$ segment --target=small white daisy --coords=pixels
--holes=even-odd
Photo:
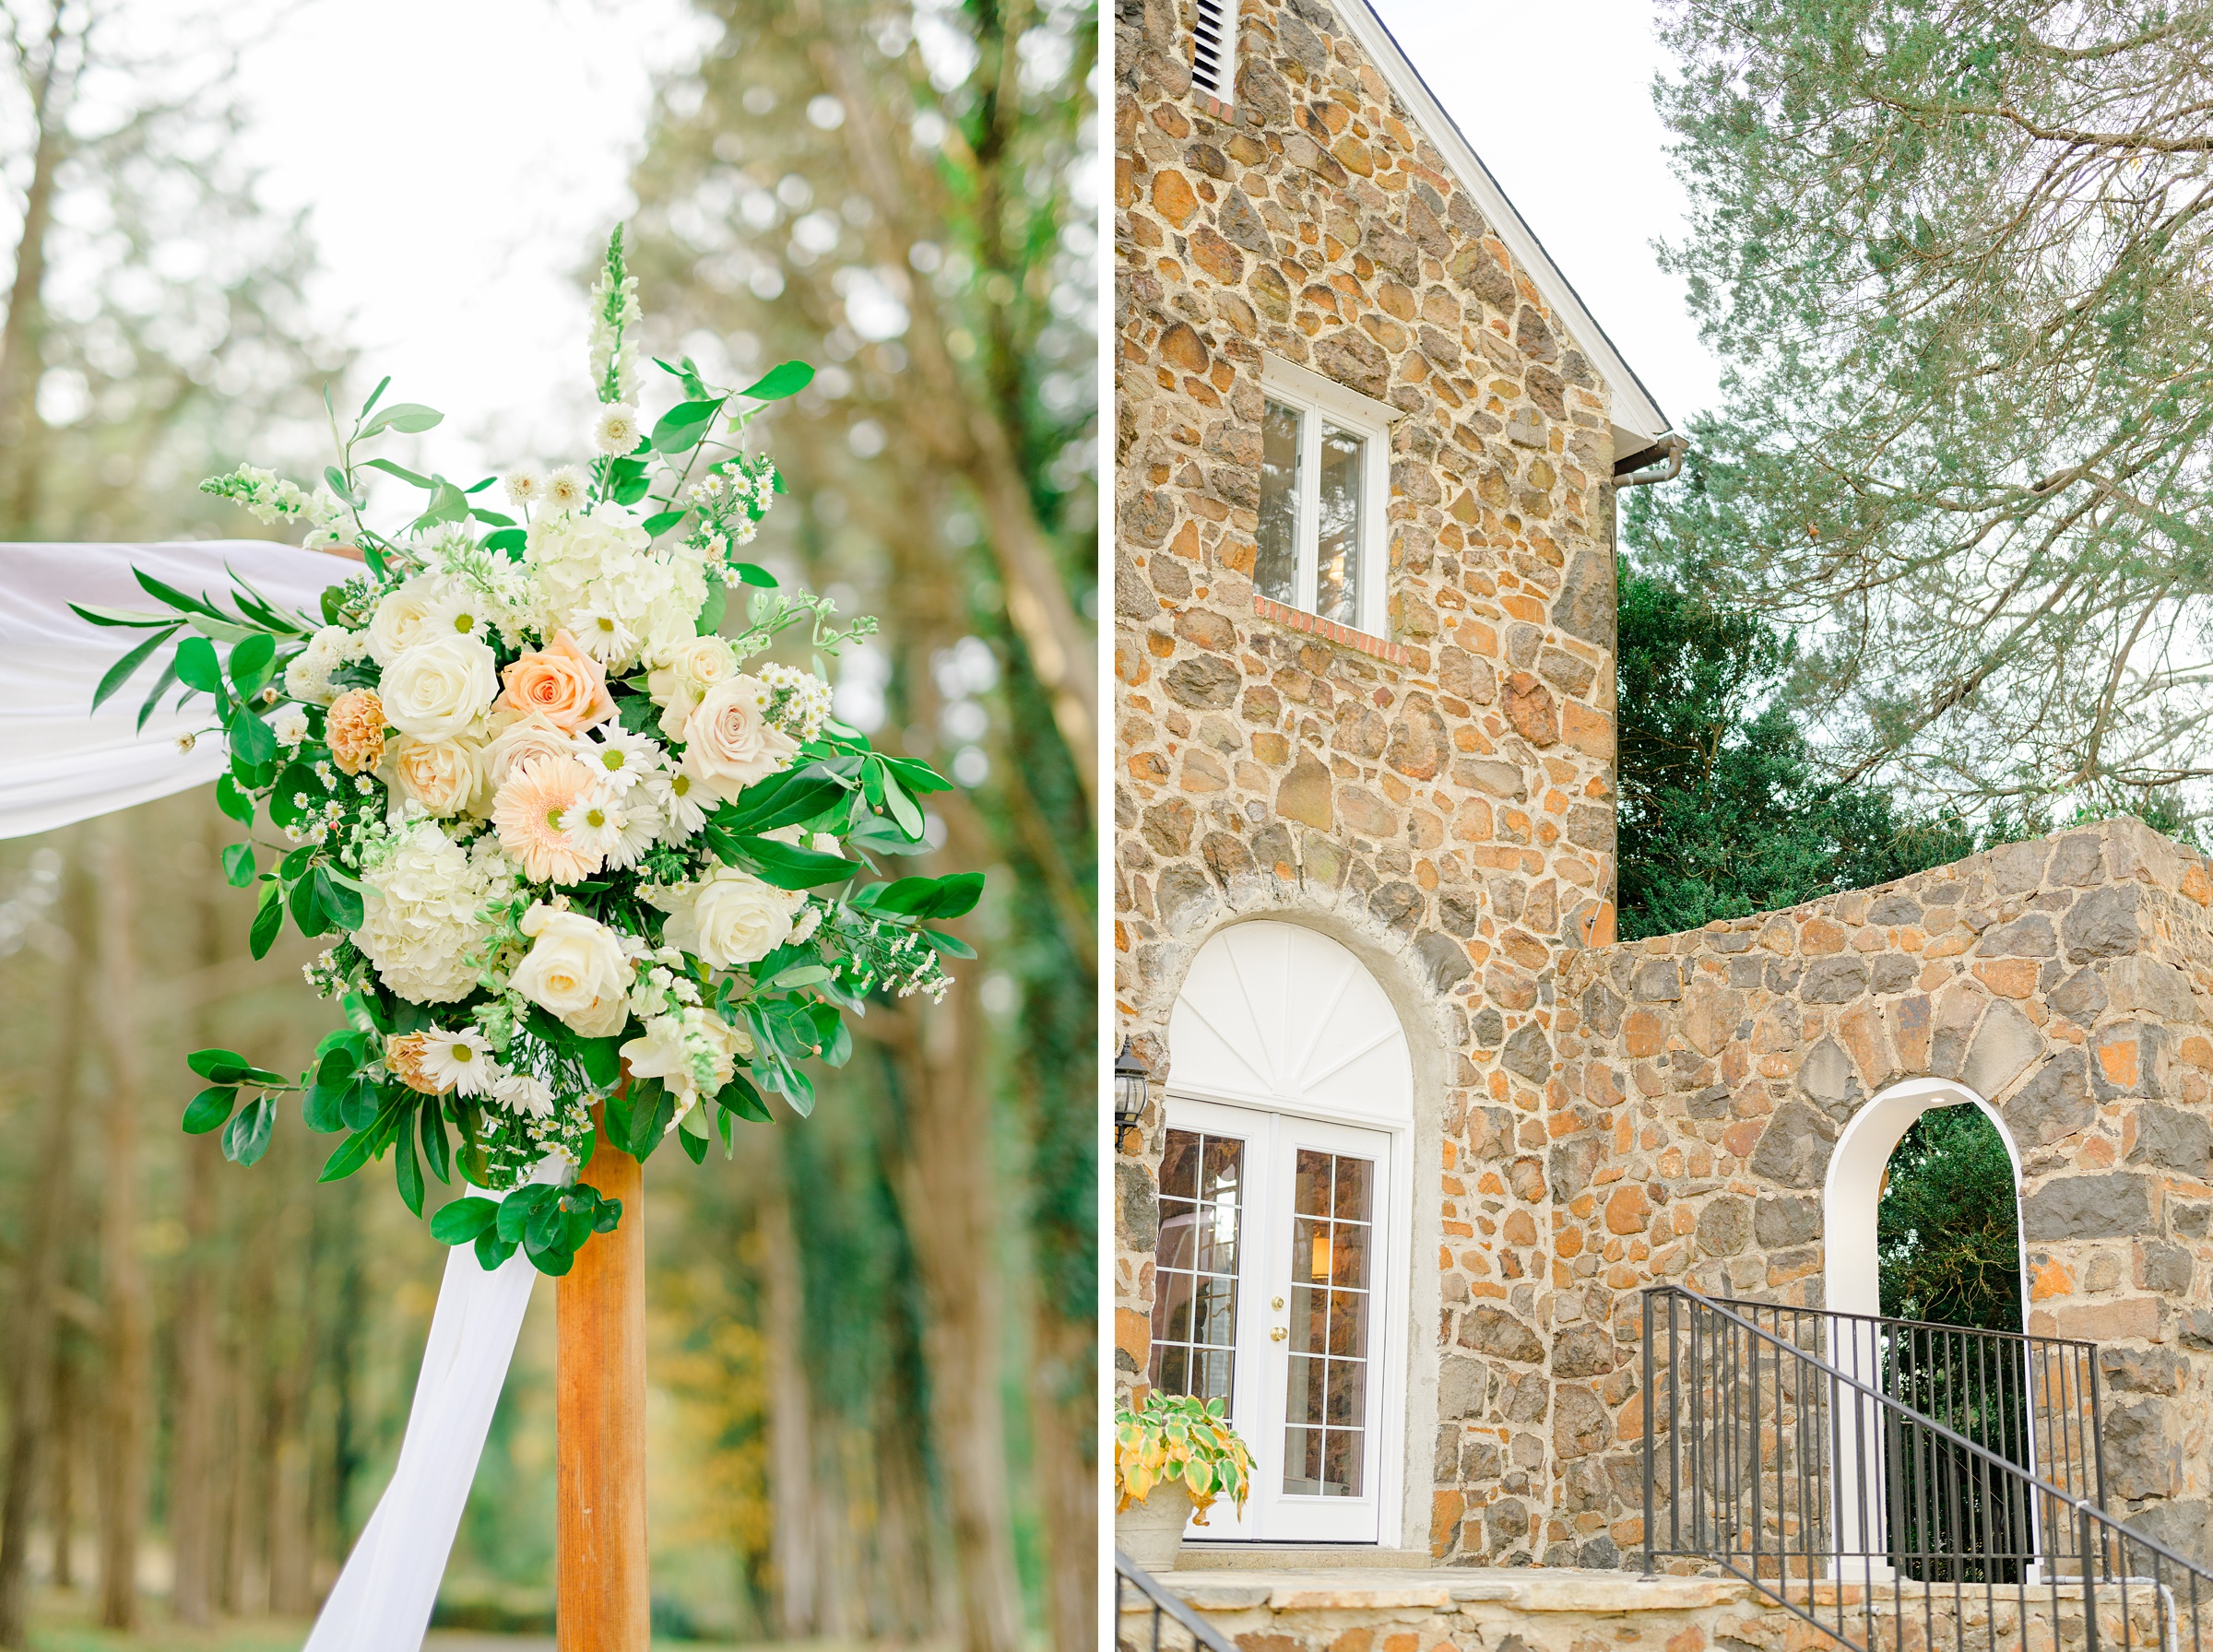
[[[589,482],[584,472],[575,466],[563,466],[551,472],[544,480],[544,497],[549,507],[559,512],[568,512],[580,508],[588,497]]]
[[[539,467],[532,464],[516,466],[503,479],[503,488],[509,501],[519,508],[526,508],[544,496],[548,480]]]
[[[635,632],[610,608],[600,606],[578,610],[571,619],[568,629],[588,655],[605,666],[625,663],[635,654],[639,643]]]
[[[662,748],[651,739],[623,728],[619,723],[610,720],[586,734],[576,737],[572,745],[573,753],[592,771],[597,784],[626,797],[633,787],[661,766]]]
[[[669,772],[663,771],[650,777],[652,799],[668,820],[661,840],[670,844],[680,844],[694,835],[704,826],[705,814],[691,777],[680,771]]]
[[[612,869],[624,870],[633,867],[666,830],[666,821],[648,791],[641,788],[631,791],[621,801],[621,824],[617,843],[607,851],[606,863]]]
[[[637,445],[642,434],[637,408],[625,403],[618,402],[601,407],[593,422],[590,437],[598,452],[609,456],[621,456],[630,454]]]
[[[614,797],[611,788],[596,785],[574,805],[562,811],[559,829],[585,856],[602,860],[621,843],[626,813]]]
[[[417,1059],[421,1074],[441,1091],[450,1090],[469,1095],[487,1094],[503,1075],[484,1035],[472,1028],[457,1031],[432,1029],[426,1033]]]
[[[509,1073],[501,1077],[489,1092],[492,1098],[517,1113],[539,1119],[549,1118],[552,1114],[554,1098],[550,1088],[541,1080],[527,1073]]]

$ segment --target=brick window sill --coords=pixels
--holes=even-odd
[[[1252,601],[1255,616],[1284,627],[1308,633],[1402,667],[1411,666],[1411,655],[1405,647],[1256,594]]]

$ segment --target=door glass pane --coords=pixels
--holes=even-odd
[[[1170,1128],[1163,1164],[1160,1239],[1156,1266],[1150,1382],[1166,1392],[1221,1399],[1230,1406],[1237,1308],[1237,1273],[1242,1209],[1243,1140]]]
[[[1363,1495],[1374,1163],[1364,1159],[1300,1149],[1295,1167],[1287,1383],[1284,1493],[1288,1495],[1355,1496]]]
[[[1320,473],[1318,571],[1315,613],[1324,619],[1355,628],[1363,625],[1358,608],[1360,560],[1363,553],[1362,473],[1367,442],[1362,437],[1324,423],[1321,430]]]
[[[1290,605],[1297,605],[1297,529],[1302,415],[1299,410],[1271,400],[1264,405],[1260,502],[1254,585],[1259,594]]]

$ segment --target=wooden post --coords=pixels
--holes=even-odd
[[[645,1375],[642,1166],[601,1138],[580,1179],[623,1207],[617,1230],[589,1238],[557,1287],[557,1637],[559,1652],[648,1652],[650,1619],[645,1503]]]

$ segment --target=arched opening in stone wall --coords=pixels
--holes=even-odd
[[[1996,1110],[1974,1092],[1945,1080],[1916,1080],[1882,1092],[1850,1119],[1831,1157],[1824,1195],[1826,1307],[1854,1318],[1831,1320],[1831,1361],[1915,1412],[2025,1467],[2034,1467],[2029,1346],[2019,1339],[2026,1310],[2018,1152]],[[1846,1552],[1886,1554],[1896,1569],[1914,1577],[2012,1581],[2035,1564],[2035,1518],[2016,1483],[1979,1473],[1973,1457],[1937,1434],[1869,1403],[1852,1437],[1840,1442],[1837,1484],[1875,1488],[1874,1496],[1836,1511]],[[1858,1473],[1860,1452],[1875,1473]]]

